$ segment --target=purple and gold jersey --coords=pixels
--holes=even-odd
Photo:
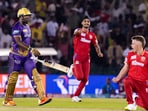
[[[13,52],[21,54],[20,53],[20,51],[22,51],[17,43],[16,44],[15,37],[20,37],[21,41],[27,45],[29,46],[31,41],[31,31],[29,25],[23,25],[19,22],[17,22],[12,28],[12,46]]]

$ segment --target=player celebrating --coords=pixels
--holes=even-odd
[[[144,48],[146,44],[145,38],[144,37],[140,35],[137,35],[132,37],[132,41],[131,48],[132,46],[132,51],[130,51],[125,59],[125,64],[119,73],[117,77],[113,78],[112,82],[119,82],[127,73],[128,71],[128,75],[124,80],[124,86],[126,94],[126,96],[128,104],[125,108],[125,110],[136,110],[138,105],[148,110],[148,99],[147,101],[148,95],[148,52],[144,50]],[[136,93],[137,95],[134,94]]]
[[[26,72],[27,73],[32,85],[34,89],[38,95],[39,99],[38,105],[42,105],[47,103],[51,101],[52,99],[45,96],[44,88],[43,87],[41,78],[36,68],[35,62],[31,59],[31,55],[38,56],[40,55],[40,53],[37,49],[33,48],[30,47],[31,37],[31,32],[28,23],[31,19],[31,12],[26,8],[22,8],[18,10],[17,16],[19,19],[19,20],[12,28],[12,46],[11,51],[9,55],[9,74],[8,79],[6,83],[5,95],[3,103],[3,105],[8,106],[14,106],[16,105],[14,101],[13,100],[13,96],[15,88],[16,83],[18,78],[18,75],[22,67],[23,67]]]
[[[81,102],[81,98],[80,100],[79,96],[82,90],[85,86],[88,80],[88,78],[90,70],[90,45],[93,44],[99,57],[103,57],[103,55],[98,44],[98,42],[96,38],[96,36],[93,32],[89,31],[90,23],[90,19],[89,21],[88,17],[86,17],[82,20],[81,25],[82,23],[82,28],[75,29],[74,34],[74,41],[73,39],[74,47],[73,64],[72,66],[71,64],[70,70],[68,74],[69,78],[70,77],[72,73],[71,72],[73,68],[74,75],[76,79],[80,81],[80,84],[79,84],[77,89],[72,98],[72,101],[75,102]]]

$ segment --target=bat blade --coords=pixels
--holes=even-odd
[[[67,73],[68,73],[69,69],[69,67],[63,65],[53,62],[49,63],[42,60],[40,60],[38,59],[37,61],[42,63],[44,66],[54,69]]]

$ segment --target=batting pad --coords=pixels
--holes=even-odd
[[[32,71],[32,75],[34,82],[35,83],[37,92],[40,100],[42,100],[45,96],[44,90],[41,78],[36,68],[35,67]]]
[[[12,100],[15,88],[16,83],[18,78],[18,72],[14,71],[16,72],[13,72],[9,75],[8,82],[6,85],[6,90],[5,97],[4,98],[5,102],[9,102],[7,101]]]

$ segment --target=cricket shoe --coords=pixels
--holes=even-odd
[[[72,77],[73,73],[73,65],[72,63],[68,71],[67,75],[69,78]]]
[[[125,110],[126,111],[136,111],[137,109],[137,105],[135,104],[129,104],[124,108]]]
[[[48,103],[52,100],[52,98],[44,97],[43,99],[38,101],[38,105],[40,106]]]
[[[82,102],[82,100],[77,96],[73,96],[72,98],[72,102]]]
[[[15,102],[11,100],[12,101],[5,102],[3,100],[3,104],[2,102],[3,106],[16,106],[16,103]]]

